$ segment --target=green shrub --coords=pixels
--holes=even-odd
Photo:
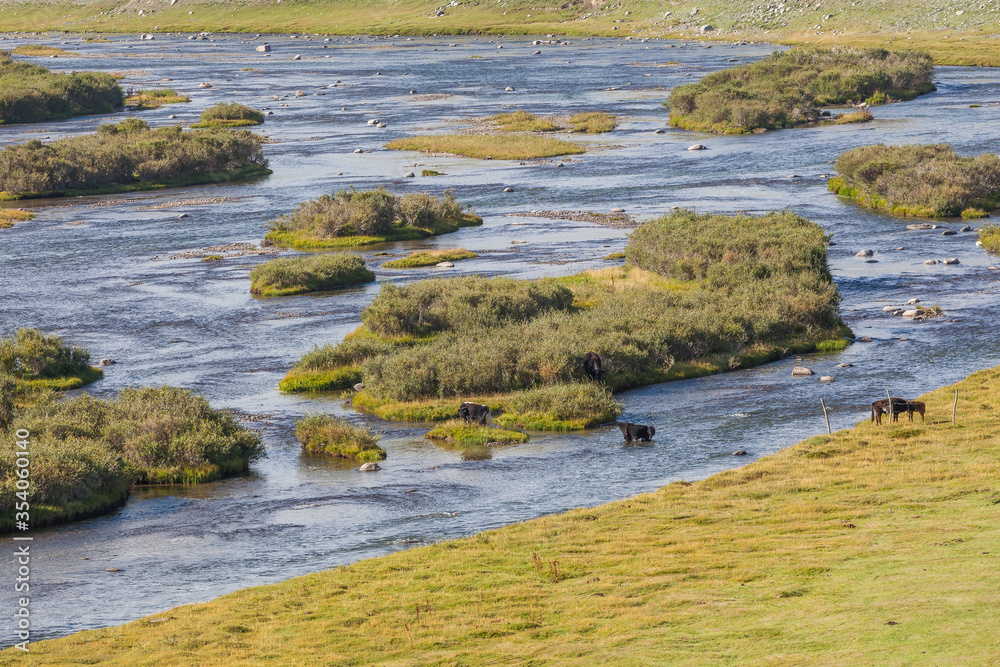
[[[886,210],[895,215],[929,217],[947,217],[958,216],[968,209],[993,210],[1000,201],[1000,157],[991,153],[970,157],[960,157],[949,144],[888,146],[880,144],[852,149],[840,155],[835,163],[839,178],[829,180],[828,187],[842,196],[849,196],[865,207]]]
[[[12,422],[14,417],[15,405],[15,401],[17,390],[17,385],[14,377],[6,374],[0,373],[0,433]]]
[[[772,55],[754,63],[731,68],[707,75],[697,82],[674,88],[666,104],[671,108],[670,125],[686,129],[731,134],[747,133],[759,128],[778,129],[806,123],[820,118],[820,107],[874,98],[880,101],[889,98],[907,100],[935,89],[930,80],[933,69],[930,57],[924,53],[904,51],[892,52],[882,49],[866,49],[839,48],[830,50],[814,49],[796,49]]]
[[[205,109],[200,116],[200,122],[191,127],[211,127],[215,126],[230,127],[262,124],[265,120],[263,113],[245,105],[234,102],[220,102]]]
[[[505,412],[497,417],[496,422],[503,426],[514,426],[531,430],[577,430],[613,421],[622,413],[623,405],[613,398],[610,390],[598,383],[588,382],[577,382],[536,388],[515,395],[505,403]]]
[[[92,190],[134,184],[166,183],[187,179],[203,179],[212,173],[229,172],[255,167],[255,173],[266,173],[267,162],[260,147],[264,138],[245,131],[205,130],[185,132],[178,127],[167,127],[151,130],[145,122],[136,118],[129,118],[119,123],[100,125],[97,134],[77,136],[44,144],[37,140],[9,146],[0,151],[0,194],[5,193],[8,197]]]
[[[0,339],[0,373],[7,374],[17,378],[28,380],[78,376],[90,370],[90,353],[85,349],[66,346],[58,335],[46,335],[34,329],[21,328],[13,336]]]
[[[73,74],[57,74],[43,67],[11,59],[9,52],[0,51],[0,124],[13,123],[34,123],[87,114],[106,114],[123,107],[124,96],[121,88],[113,76],[103,73],[92,72]]]
[[[384,268],[398,269],[431,266],[447,261],[453,262],[478,257],[476,253],[463,249],[446,249],[448,250],[424,251],[415,251],[404,258],[383,263]]]
[[[332,253],[275,259],[258,265],[251,271],[250,276],[252,282],[251,293],[263,296],[284,296],[333,289],[339,287],[375,281],[375,274],[367,269],[361,255],[342,253]]]
[[[325,454],[363,461],[374,461],[386,459],[386,452],[377,445],[379,436],[366,427],[353,425],[344,420],[328,414],[308,414],[296,422],[296,436],[306,451]]]
[[[982,242],[984,249],[995,254],[1000,254],[1000,226],[990,223],[983,226],[979,232],[979,240]]]

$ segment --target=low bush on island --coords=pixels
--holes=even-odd
[[[63,400],[50,392],[16,414],[4,433],[5,441],[14,442],[17,430],[30,432],[31,484],[27,497],[31,507],[31,524],[33,528],[106,512],[124,502],[133,484],[199,483],[247,471],[250,464],[265,454],[260,435],[241,426],[229,411],[213,409],[205,398],[183,389],[165,387],[122,390],[116,397],[106,401],[85,395]],[[0,531],[10,531],[13,526],[17,470],[12,456],[0,459]]]
[[[393,150],[409,150],[427,153],[443,153],[483,159],[519,160],[577,154],[586,152],[582,146],[548,136],[530,134],[498,135],[476,134],[442,134],[440,135],[424,135],[394,140],[386,144],[386,148]]]
[[[310,414],[296,422],[295,435],[306,451],[351,459],[364,462],[378,461],[386,458],[387,454],[377,443],[379,436],[366,426],[357,426],[335,416],[326,414]]]
[[[380,188],[365,191],[345,190],[302,203],[292,213],[271,221],[266,238],[275,244],[303,249],[340,248],[406,240],[414,240],[456,231],[460,228],[482,224],[482,220],[463,205],[457,202],[452,191],[445,191],[441,198],[425,193],[410,194],[400,197]]]
[[[9,52],[0,51],[0,124],[31,123],[62,119],[80,115],[109,113],[123,107],[124,95],[116,79],[110,74],[92,72],[65,74],[55,73],[44,67],[12,59]]]
[[[251,293],[261,296],[285,296],[333,289],[346,286],[375,281],[375,274],[367,269],[363,259],[359,254],[334,253],[274,259],[260,264],[251,271]]]
[[[439,421],[454,418],[463,399],[490,405],[499,426],[563,431],[613,420],[620,409],[610,391],[748,366],[776,359],[790,351],[844,348],[844,329],[837,312],[839,297],[826,265],[827,237],[819,226],[789,213],[734,217],[682,211],[645,223],[631,235],[626,252],[629,264],[556,279],[524,280],[472,277],[427,280],[403,286],[388,284],[362,314],[363,327],[339,345],[318,346],[291,370],[281,389],[323,389],[321,379],[361,378],[365,389],[355,396],[355,406],[391,419]],[[603,358],[603,383],[589,382],[582,368],[582,357],[593,349]]]
[[[864,207],[885,211],[897,216],[938,217],[962,216],[968,218],[986,217],[1000,202],[1000,157],[992,153],[966,157],[959,156],[949,144],[888,146],[880,144],[852,149],[840,155],[834,166],[839,175],[827,181],[829,190],[854,200]]]
[[[228,103],[219,103],[205,109],[200,116],[200,122],[190,126],[194,128],[211,127],[236,127],[258,125],[264,123],[264,117],[263,113],[245,105],[234,102]]]
[[[985,250],[995,254],[1000,254],[1000,226],[993,224],[986,224],[979,230],[979,239]]]
[[[890,52],[884,49],[837,48],[832,50],[814,49],[797,49],[775,54],[751,64],[734,67],[707,75],[697,82],[675,87],[666,104],[671,109],[670,125],[684,129],[729,134],[744,134],[759,129],[778,129],[797,126],[820,119],[820,107],[841,105],[851,102],[875,105],[897,100],[909,100],[936,89],[930,80],[934,68],[928,54],[911,51]]]
[[[190,96],[186,94],[179,94],[174,89],[140,89],[135,91],[129,90],[125,100],[126,106],[135,109],[147,109],[158,108],[166,104],[173,104],[190,102]]]
[[[66,345],[58,335],[53,334],[47,335],[35,329],[21,328],[11,336],[0,339],[0,374],[14,378],[22,390],[37,389],[65,390],[78,388],[101,378],[103,374],[101,369],[90,366],[91,357],[88,350]]]
[[[454,262],[479,256],[474,252],[463,249],[447,249],[445,250],[434,250],[416,251],[404,258],[383,263],[384,268],[398,269],[415,268],[435,265],[442,262]]]
[[[247,131],[212,130],[183,131],[180,127],[149,128],[143,120],[128,118],[120,123],[100,125],[96,134],[78,136],[46,143],[36,140],[9,146],[0,151],[0,200],[48,196],[133,191],[194,184],[234,181],[269,174],[261,146],[264,138]]]

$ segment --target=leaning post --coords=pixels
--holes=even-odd
[[[832,434],[832,431],[830,425],[827,409],[824,400],[821,396],[821,404],[826,422],[827,427],[828,431],[828,434]]]
[[[958,399],[958,388],[955,391],[955,396],[953,406],[953,412],[952,423],[955,424],[956,422],[957,405]]]

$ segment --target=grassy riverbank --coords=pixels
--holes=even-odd
[[[1000,158],[992,152],[968,157],[958,156],[949,144],[888,146],[881,144],[855,148],[840,155],[835,164],[838,176],[828,181],[828,189],[865,207],[884,211],[898,216],[983,218],[996,208],[1000,200]]]
[[[810,439],[747,466],[692,483],[679,482],[627,500],[542,518],[224,596],[211,602],[180,607],[118,627],[90,631],[32,645],[30,655],[10,649],[0,656],[3,665],[64,664],[84,654],[104,665],[275,664],[324,662],[335,656],[343,664],[733,665],[742,664],[992,664],[995,660],[996,594],[993,580],[1000,551],[997,480],[1000,475],[1000,369],[990,369],[926,395],[927,421],[876,426],[864,419],[856,428]],[[960,396],[957,425],[950,423],[955,388]]]
[[[762,60],[708,74],[699,81],[674,88],[669,97],[670,125],[684,129],[725,134],[745,134],[755,131],[780,129],[816,122],[822,119],[820,107],[866,102],[872,105],[883,104],[891,100],[908,100],[936,89],[930,80],[933,69],[929,55],[914,52],[892,53],[883,49],[798,49],[774,54]],[[863,122],[870,119],[870,113],[837,116],[837,122]]]
[[[0,51],[0,124],[31,123],[63,119],[78,115],[108,113],[121,108],[124,102],[123,93],[115,78],[109,74],[92,72],[65,74],[52,72],[47,68],[10,58],[9,52]],[[40,49],[36,44],[34,50],[30,47],[20,47],[29,51]],[[0,26],[4,17],[0,12]]]
[[[110,33],[169,32],[250,32],[397,35],[457,35],[470,34],[634,37],[659,37],[733,40],[748,39],[789,45],[909,48],[929,51],[938,65],[1000,65],[995,36],[1000,30],[1000,10],[995,3],[975,3],[961,7],[961,15],[951,6],[932,6],[913,0],[885,3],[849,0],[826,0],[817,8],[814,3],[788,4],[758,2],[754,0],[702,0],[665,4],[629,0],[613,3],[574,1],[543,6],[529,0],[507,0],[501,3],[462,2],[455,6],[435,0],[411,0],[388,3],[375,0],[283,0],[262,0],[234,11],[231,6],[211,0],[191,0],[171,6],[158,6],[141,16],[122,3],[88,0],[75,3],[57,1],[26,4],[8,0],[1,0],[0,23],[8,31],[37,32],[47,30],[94,31]],[[543,57],[553,51],[552,47],[542,46]],[[712,25],[712,31],[701,33],[702,25]]]
[[[269,222],[266,238],[276,245],[306,250],[348,248],[397,241],[414,240],[454,232],[463,227],[482,225],[482,220],[467,207],[457,202],[451,191],[446,191],[441,198],[424,193],[410,194],[401,197],[393,195],[382,187],[372,190],[361,191],[345,190],[302,203],[291,213]]]
[[[185,185],[246,179],[270,173],[261,148],[263,138],[246,131],[209,130],[185,131],[178,127],[149,128],[145,122],[134,117],[117,124],[100,125],[96,134],[78,136],[46,143],[36,140],[0,149],[0,200],[104,193],[155,189]]]
[[[454,418],[463,399],[491,405],[500,424],[538,430],[580,428],[612,420],[620,410],[603,389],[617,390],[759,364],[793,351],[846,346],[837,310],[838,296],[826,266],[826,236],[819,226],[788,213],[731,217],[682,211],[646,223],[631,235],[626,252],[629,264],[556,279],[520,280],[471,276],[428,280],[402,286],[387,283],[362,314],[363,327],[338,345],[318,346],[293,367],[279,387],[284,391],[345,390],[360,379],[366,388],[354,398],[355,406],[388,419],[435,421]],[[588,382],[581,366],[584,353],[593,350],[603,357],[604,384]]]

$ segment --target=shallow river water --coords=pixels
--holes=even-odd
[[[122,72],[124,87],[168,86],[191,94],[192,102],[139,113],[152,125],[192,122],[211,103],[233,100],[274,111],[261,128],[274,175],[249,184],[22,203],[38,217],[0,233],[0,335],[24,326],[57,332],[68,341],[119,362],[86,391],[107,396],[125,386],[172,384],[204,392],[216,406],[269,415],[262,425],[268,454],[249,475],[200,486],[141,489],[113,515],[34,532],[32,583],[35,639],[128,621],[169,607],[580,506],[591,506],[742,465],[826,430],[818,400],[825,398],[834,430],[853,426],[884,391],[911,397],[1000,362],[995,313],[1000,276],[972,234],[905,230],[906,221],[863,211],[827,192],[824,179],[839,152],[870,143],[951,142],[960,153],[998,151],[1000,70],[937,68],[937,92],[906,103],[877,108],[874,124],[795,129],[743,137],[720,137],[667,129],[663,102],[672,86],[772,52],[772,46],[572,38],[569,44],[535,46],[530,39],[420,38],[408,39],[269,37],[270,56],[254,52],[265,38],[158,36],[152,43],[121,37],[110,43],[63,45],[79,56],[38,60],[54,68]],[[356,414],[337,398],[281,395],[276,382],[312,344],[337,341],[359,324],[359,313],[378,291],[378,284],[309,296],[259,300],[249,294],[248,271],[271,256],[242,256],[211,263],[180,254],[229,243],[260,242],[266,222],[303,201],[337,189],[379,186],[399,193],[451,189],[485,218],[484,226],[429,240],[364,250],[380,280],[406,281],[442,274],[440,269],[385,271],[373,252],[459,246],[481,252],[480,258],[458,263],[447,275],[556,276],[610,264],[601,257],[624,247],[627,231],[588,223],[506,214],[545,210],[625,210],[640,220],[683,206],[720,212],[790,209],[823,225],[833,237],[829,261],[843,298],[843,318],[857,335],[873,338],[837,354],[813,355],[719,376],[654,386],[623,394],[625,420],[656,425],[654,443],[627,447],[614,426],[566,435],[535,434],[529,444],[494,450],[491,460],[469,461],[422,438],[427,425],[388,423]],[[392,138],[457,127],[473,118],[521,108],[545,115],[604,109],[624,118],[613,134],[577,138],[591,149],[566,160],[488,161],[387,151],[381,146]],[[373,422],[389,455],[379,473],[359,474],[356,464],[302,454],[291,429],[297,416],[318,409]],[[81,133],[123,115],[0,128],[0,144]],[[917,323],[882,313],[882,306],[915,297],[945,309],[947,317]],[[791,366],[803,363],[817,372],[812,378],[791,378]],[[923,265],[924,259],[960,258],[959,266]],[[0,606],[14,608],[12,587],[3,585]],[[874,264],[853,256],[864,247],[876,251]],[[3,577],[14,578],[12,558],[1,558]],[[446,176],[404,178],[434,168]],[[8,36],[0,44],[5,50],[25,41]],[[8,615],[2,643],[14,643]],[[834,375],[835,384],[819,384],[819,375]],[[381,129],[366,124],[373,117],[388,123]],[[685,150],[698,141],[709,150]]]

